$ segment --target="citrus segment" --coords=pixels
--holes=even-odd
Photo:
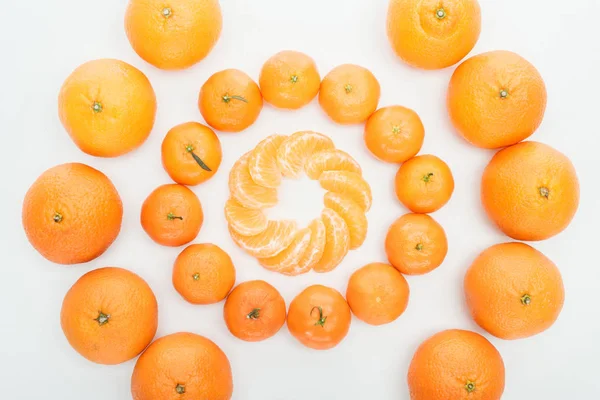
[[[322,257],[317,264],[313,266],[314,271],[321,273],[331,271],[339,265],[349,250],[350,244],[350,234],[348,226],[342,217],[333,210],[329,208],[325,208],[322,213],[322,219],[326,229],[326,241]]]
[[[231,194],[242,206],[253,209],[260,209],[274,206],[277,202],[277,193],[275,189],[271,188],[267,188],[256,184],[249,173],[248,164],[249,153],[245,153],[234,165],[230,173],[229,180],[229,187]]]
[[[235,243],[253,257],[260,258],[265,258],[272,257],[278,254],[288,247],[294,239],[296,228],[296,222],[284,220],[285,221],[269,221],[266,229],[258,235],[250,236],[244,236],[239,234],[230,227],[230,234]]]
[[[319,179],[320,184],[323,189],[346,196],[356,202],[364,211],[368,211],[370,209],[372,201],[372,196],[370,186],[358,173],[346,171],[324,171],[321,175]]]
[[[225,204],[225,217],[231,228],[240,234],[246,236],[251,236],[256,235],[262,232],[267,228],[268,220],[262,211],[244,207],[231,197]]]
[[[335,148],[332,140],[326,136],[319,133],[308,131],[302,131],[293,134],[282,143],[277,152],[277,160],[281,173],[285,176],[294,178],[299,176],[304,168],[307,159],[315,153],[325,150]]]
[[[259,259],[259,263],[264,267],[272,271],[279,272],[284,269],[292,269],[298,262],[310,244],[311,240],[311,231],[308,227],[298,231],[297,231],[291,244],[280,253],[272,257]]]
[[[329,149],[314,154],[306,161],[305,168],[305,172],[310,179],[317,180],[324,171],[332,170],[333,171],[348,171],[363,174],[360,165],[347,153],[338,149]]]
[[[326,229],[321,217],[311,222],[308,227],[311,231],[311,237],[310,242],[301,258],[295,266],[278,271],[285,275],[293,276],[302,274],[308,272],[321,258],[323,254],[326,241]]]
[[[340,194],[332,192],[327,192],[324,197],[324,201],[325,207],[332,209],[342,217],[348,226],[350,235],[350,249],[355,249],[361,246],[366,238],[368,225],[368,222],[363,210],[356,202]]]
[[[281,173],[277,164],[277,151],[279,147],[288,136],[275,134],[268,137],[259,143],[254,150],[250,152],[248,163],[249,173],[256,184],[269,188],[277,188],[281,183]]]

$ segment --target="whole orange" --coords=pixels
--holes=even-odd
[[[349,330],[351,322],[351,311],[345,299],[337,290],[320,285],[314,285],[305,289],[293,299],[288,310],[287,323],[290,333],[301,343],[310,348],[318,350],[326,350],[337,346],[345,337]]]
[[[175,184],[167,184],[159,187],[153,191],[143,203],[140,217],[142,226],[148,235],[158,244],[175,247],[183,245],[195,239],[201,229],[204,218],[203,210],[199,198],[186,186]]]
[[[547,239],[561,232],[569,225],[577,210],[579,203],[579,184],[575,169],[570,160],[563,154],[549,146],[538,142],[524,142],[498,151],[484,170],[481,186],[481,199],[488,216],[507,235],[514,239],[534,241]]]
[[[414,275],[419,275],[427,273],[439,267],[447,255],[448,245],[444,229],[431,216],[424,214],[405,214],[396,220],[390,227],[386,236],[385,247],[389,262],[403,274]]]
[[[35,249],[48,260],[61,264],[74,264],[88,262],[103,254],[118,236],[121,228],[123,209],[119,194],[109,178],[101,172],[84,164],[70,163],[56,166],[46,171],[32,184],[24,198],[22,212],[22,223],[28,239]]]
[[[179,254],[174,264],[172,278],[173,285],[182,297],[192,304],[212,304],[222,301],[228,294],[235,283],[236,271],[230,256],[218,246],[208,243],[203,244],[194,244],[187,247]]]
[[[157,330],[158,320],[158,308],[156,299],[152,291],[145,281],[137,275],[122,268],[107,267],[91,271],[84,275],[73,285],[64,298],[60,316],[62,329],[70,345],[85,358],[93,362],[103,364],[119,364],[135,357],[144,350],[152,340]]]
[[[454,72],[450,81],[447,96],[447,105],[451,121],[460,135],[469,142],[477,147],[493,149],[507,146],[520,142],[534,133],[541,123],[546,109],[547,94],[544,82],[540,74],[532,64],[517,54],[507,51],[492,51],[475,56],[462,63]]]
[[[397,319],[407,308],[410,290],[407,282],[403,275],[391,265],[380,263],[371,263],[354,272],[350,278],[346,293],[346,299],[354,315],[361,320],[371,325],[380,325],[389,323]]]
[[[298,109],[310,103],[316,96],[319,91],[321,80],[317,67],[313,59],[306,54],[296,51],[283,51],[276,54],[267,60],[263,66],[260,74],[259,81],[260,89],[265,101],[276,107],[286,109]]]
[[[176,182],[185,185],[197,185],[210,179],[219,169],[222,159],[222,150],[220,141],[214,131],[206,126],[195,122],[188,122],[174,127],[169,131],[162,142],[161,153],[163,166],[171,178]]]
[[[467,271],[464,282],[466,300],[474,320],[484,329],[493,335],[503,339],[518,339],[532,336],[547,330],[557,319],[562,309],[565,295],[561,274],[555,264],[540,252],[525,244],[513,242],[494,245],[480,254]]]
[[[228,359],[224,352],[214,342],[197,334],[180,332],[163,337],[152,343],[136,362],[131,379],[132,400],[185,399],[230,400],[234,389],[231,367]]]
[[[263,100],[261,92],[257,84],[245,73],[236,69],[227,69],[214,74],[205,82],[200,91],[198,103],[199,109],[206,122],[215,129],[226,132],[239,132],[249,127],[256,121],[263,107]]]
[[[367,147],[374,156],[383,161],[391,163],[402,163],[416,155],[421,149],[424,139],[424,127],[420,118],[417,113],[408,108],[400,106],[390,106],[379,109],[369,117],[366,123],[364,131],[364,140]]]
[[[376,111],[380,96],[380,84],[372,73],[367,68],[352,64],[345,64],[337,67],[332,70],[324,77],[320,87],[319,96],[319,102],[322,108],[329,117],[335,122],[342,124],[354,124],[361,123],[367,120],[372,113]]]
[[[100,157],[116,157],[132,151],[144,143],[153,128],[157,106],[155,93],[147,77],[138,69],[122,61],[111,59],[100,59],[85,63],[74,70],[61,87],[58,99],[59,117],[63,126],[77,146],[87,154]]]
[[[454,190],[454,181],[452,173],[450,169],[446,163],[438,157],[431,155],[422,155],[410,159],[401,165],[395,177],[395,190],[398,200],[411,211],[417,213],[431,213],[438,210],[446,204],[450,199]]]
[[[275,335],[285,323],[286,317],[286,305],[284,299],[275,287],[262,280],[244,282],[236,287],[228,296],[223,310],[225,322],[230,332],[236,337],[242,340],[252,342],[265,340]]]
[[[140,57],[149,63],[159,68],[171,70],[188,68],[205,58],[219,39],[222,28],[222,15],[218,0],[130,0],[125,15],[125,30],[131,46]]]
[[[416,351],[410,364],[407,378],[411,400],[447,400],[452,399],[487,400],[499,400],[504,392],[505,382],[505,369],[503,360],[497,349],[484,337],[474,332],[462,330],[448,330],[437,333],[423,342]]]
[[[454,65],[466,56],[474,47],[479,37],[481,29],[481,12],[478,0],[390,0],[387,16],[387,28],[388,38],[393,49],[402,60],[415,67],[426,69],[440,69]]]

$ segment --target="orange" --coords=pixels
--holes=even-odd
[[[474,47],[479,37],[481,29],[481,12],[478,0],[390,0],[387,16],[387,28],[388,38],[395,53],[405,62],[415,67],[426,69],[440,69],[454,65],[466,56]]]
[[[446,330],[434,335],[422,343],[416,351],[410,364],[407,378],[411,400],[445,400],[452,399],[487,400],[500,400],[505,388],[505,369],[503,360],[497,349],[484,337],[474,332],[462,330]]]
[[[362,175],[362,169],[355,159],[347,153],[338,149],[330,149],[317,152],[307,159],[304,166],[307,176],[311,179],[318,180],[324,171],[345,171],[352,172]]]
[[[153,191],[143,203],[141,213],[141,224],[148,235],[158,244],[175,247],[183,245],[195,239],[201,228],[204,218],[203,210],[200,201],[194,193],[185,186],[176,184],[167,184],[159,187]]]
[[[492,51],[475,56],[462,63],[454,72],[450,81],[447,97],[447,105],[451,121],[460,135],[469,142],[477,147],[493,149],[507,146],[520,142],[534,133],[541,123],[546,109],[547,95],[545,84],[540,74],[532,64],[517,54],[507,51]]]
[[[399,218],[389,227],[385,242],[385,249],[390,263],[402,273],[410,275],[421,275],[429,272],[441,265],[446,256],[448,249],[447,237],[444,230],[431,216],[424,214],[405,214]]]
[[[277,161],[279,169],[284,176],[294,178],[299,177],[305,167],[308,160],[316,153],[326,150],[330,150],[334,149],[334,143],[330,138],[317,132],[305,131],[301,131],[293,134],[281,143],[277,151]]]
[[[180,332],[163,337],[152,343],[136,362],[131,379],[132,400],[178,399],[196,399],[227,400],[231,399],[233,391],[233,381],[231,367],[228,359],[224,352],[211,340],[196,334]]]
[[[313,59],[305,54],[297,51],[283,51],[276,54],[266,61],[262,68],[259,79],[260,89],[265,100],[266,101],[276,107],[286,109],[298,109],[310,103],[316,96],[320,87],[321,79],[316,65]]]
[[[412,110],[408,108],[400,106],[389,106],[378,110],[370,116],[366,123],[364,131],[364,140],[367,147],[372,154],[377,158],[383,161],[391,163],[402,163],[415,156],[420,150],[423,144],[424,138],[424,126],[418,114]]]
[[[475,321],[484,329],[493,335],[503,339],[516,339],[529,337],[547,330],[557,319],[562,309],[565,295],[561,275],[555,264],[540,252],[525,244],[513,242],[494,245],[480,254],[467,271],[464,282],[464,288],[468,306]]]
[[[257,235],[267,229],[268,221],[264,213],[259,210],[246,208],[241,205],[235,200],[230,198],[226,203],[225,208],[225,216],[226,220],[232,229],[243,236],[252,236]]]
[[[175,182],[185,185],[197,185],[210,179],[218,170],[222,160],[222,154],[221,143],[214,131],[204,125],[194,122],[189,122],[175,126],[169,131],[163,140],[161,149],[162,161],[164,169]]]
[[[265,340],[275,335],[285,324],[286,316],[286,305],[283,298],[276,288],[261,280],[243,282],[235,288],[226,299],[223,313],[226,324],[230,332],[236,337],[244,341],[255,342]]]
[[[212,49],[219,38],[222,27],[222,16],[218,0],[130,0],[125,16],[125,30],[131,46],[140,57],[149,63],[159,68],[171,70],[188,68],[205,58]]]
[[[22,216],[22,223],[29,242],[43,256],[50,261],[61,264],[74,264],[88,262],[98,257],[106,251],[118,236],[121,228],[123,209],[120,197],[112,182],[102,172],[83,164],[71,163],[56,166],[44,172],[30,187],[23,201]]]
[[[262,141],[249,153],[248,162],[248,171],[253,181],[258,185],[269,188],[277,188],[281,183],[282,175],[277,162],[277,156],[278,150],[282,143],[286,140],[287,136],[275,134],[268,137]]]
[[[336,212],[329,208],[325,208],[322,212],[321,217],[326,230],[326,236],[324,248],[321,258],[313,267],[314,271],[319,273],[328,272],[336,268],[342,261],[347,254],[350,248],[350,231],[348,226],[342,217]]]
[[[121,268],[107,267],[91,271],[82,276],[68,291],[63,301],[61,312],[61,323],[62,329],[70,345],[85,358],[98,364],[119,364],[134,358],[145,349],[152,340],[157,330],[158,320],[158,308],[156,299],[152,291],[145,281],[136,274]]]
[[[335,122],[341,124],[355,124],[364,122],[377,108],[380,96],[380,87],[379,83],[373,74],[367,69],[357,65],[349,64],[344,64],[335,68],[326,75],[321,83],[319,95],[319,102],[322,108],[329,117]]]
[[[269,221],[266,229],[258,235],[250,236],[245,236],[238,233],[230,228],[230,234],[234,242],[241,248],[253,257],[260,258],[269,258],[277,255],[286,249],[294,240],[297,229],[296,221],[283,221]]]
[[[450,169],[446,163],[438,157],[431,155],[422,155],[410,159],[401,165],[395,177],[395,190],[398,200],[411,211],[417,213],[431,213],[438,210],[446,204],[450,199],[454,190],[454,181],[452,173]]]
[[[346,295],[347,301],[352,311],[356,317],[370,325],[380,325],[389,323],[397,319],[407,308],[410,290],[407,281],[399,271],[390,265],[381,263],[371,263],[354,272],[349,280]]]
[[[184,299],[193,304],[211,304],[223,301],[234,285],[236,277],[236,271],[232,261],[228,254],[216,245],[208,243],[194,244],[187,247],[179,254],[174,264],[172,278],[173,285],[177,291]]]
[[[305,228],[296,232],[292,242],[281,252],[274,256],[265,258],[261,258],[258,260],[262,267],[275,272],[290,271],[295,268],[309,246],[311,241],[311,229]]]
[[[122,61],[111,59],[100,59],[85,63],[74,70],[61,87],[58,100],[59,116],[62,124],[76,145],[85,153],[100,157],[116,157],[132,151],[144,143],[153,128],[157,105],[155,93],[147,77],[136,68]]]
[[[342,217],[348,227],[349,231],[350,249],[356,249],[362,245],[366,238],[368,227],[368,222],[365,214],[362,208],[354,201],[340,194],[332,192],[327,192],[324,197],[324,206],[334,211]]]
[[[484,171],[481,186],[481,199],[488,216],[506,235],[518,240],[544,240],[556,235],[567,227],[576,213],[579,203],[579,184],[575,169],[570,160],[563,154],[549,146],[538,142],[524,142],[499,151],[492,159]]]
[[[322,188],[328,191],[334,192],[342,195],[358,204],[364,212],[368,211],[370,209],[372,202],[372,196],[371,189],[368,183],[364,180],[360,174],[354,172],[344,171],[325,171],[320,175],[319,182]]]
[[[326,350],[337,346],[345,337],[349,330],[351,322],[351,311],[345,299],[337,290],[320,285],[314,285],[305,289],[292,300],[288,311],[287,322],[290,333],[301,343],[307,347],[318,350]]]
[[[213,74],[203,85],[200,91],[198,102],[199,109],[206,122],[215,129],[225,132],[239,132],[249,127],[256,121],[263,107],[263,99],[258,85],[245,73],[236,69],[228,69]]]
[[[277,204],[278,197],[276,189],[262,186],[257,184],[253,179],[250,173],[249,166],[250,153],[246,153],[235,163],[230,172],[229,179],[229,187],[232,197],[241,205],[247,208],[254,209],[261,209],[271,207]]]

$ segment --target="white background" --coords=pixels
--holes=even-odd
[[[224,29],[218,45],[203,62],[184,72],[163,72],[145,63],[131,50],[123,29],[125,0],[1,1],[0,45],[0,118],[2,187],[0,197],[1,222],[0,399],[129,400],[129,381],[135,360],[116,366],[95,365],[81,358],[67,343],[59,324],[60,303],[69,287],[84,273],[107,264],[127,268],[141,275],[155,291],[159,304],[159,336],[179,331],[192,331],[213,339],[228,354],[233,369],[236,400],[408,399],[406,373],[412,354],[422,340],[447,327],[479,330],[465,311],[462,288],[463,273],[477,254],[490,245],[509,240],[489,223],[479,203],[480,175],[492,153],[469,146],[454,133],[447,117],[444,99],[452,68],[430,72],[410,68],[394,57],[385,34],[386,0],[223,0]],[[203,122],[196,105],[199,88],[212,73],[230,67],[240,68],[257,80],[263,61],[283,48],[303,51],[315,58],[322,76],[339,63],[358,63],[372,70],[382,85],[381,106],[400,104],[417,110],[427,130],[422,153],[434,153],[448,162],[455,176],[456,190],[448,205],[433,215],[446,229],[450,249],[443,266],[428,275],[408,278],[411,294],[408,310],[395,323],[375,328],[354,319],[348,338],[332,351],[316,352],[300,346],[284,328],[274,339],[252,345],[231,337],[222,320],[222,304],[201,307],[188,304],[172,289],[171,266],[180,249],[157,246],[145,235],[139,223],[140,205],[156,186],[170,182],[160,163],[160,144],[169,127],[191,120]],[[378,162],[369,155],[362,142],[362,126],[342,127],[329,122],[315,101],[300,111],[283,112],[266,105],[256,124],[240,134],[219,134],[224,150],[223,164],[214,179],[193,189],[202,201],[207,219],[196,242],[215,242],[233,257],[239,280],[264,279],[278,287],[288,303],[308,284],[322,283],[344,292],[350,273],[369,262],[385,261],[383,242],[388,225],[406,211],[394,198],[392,182],[397,167]],[[571,157],[581,180],[581,208],[569,228],[559,236],[533,245],[554,261],[563,272],[567,300],[560,318],[549,331],[533,338],[511,342],[490,338],[504,356],[507,376],[504,399],[600,399],[600,347],[598,235],[600,220],[598,149],[600,144],[598,124],[600,53],[598,48],[600,4],[597,0],[548,1],[482,0],[482,35],[472,54],[495,49],[515,50],[536,65],[548,85],[548,105],[544,122],[532,138],[549,144]],[[267,272],[237,248],[228,236],[222,210],[227,194],[227,175],[234,161],[270,133],[292,133],[299,130],[315,130],[330,135],[338,146],[356,157],[373,189],[374,205],[369,215],[369,235],[363,247],[350,253],[341,266],[331,273],[288,278]],[[104,171],[120,190],[125,210],[122,232],[112,247],[101,257],[85,265],[59,266],[46,261],[28,244],[20,223],[22,197],[35,178],[52,165],[80,161]],[[80,63],[100,57],[120,58],[140,68],[151,79],[159,102],[156,125],[149,139],[140,149],[117,159],[93,158],[79,151],[62,128],[57,115],[57,94],[64,79]],[[282,204],[272,213],[306,221],[320,213],[322,191],[314,181],[286,182],[280,192]]]

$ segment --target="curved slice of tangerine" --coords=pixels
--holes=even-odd
[[[317,152],[334,148],[334,143],[330,138],[322,134],[310,131],[301,131],[293,134],[286,139],[279,147],[277,153],[277,160],[281,173],[285,176],[295,178],[299,176],[303,170],[307,159]]]
[[[344,196],[338,193],[332,192],[327,192],[324,197],[324,206],[330,208],[339,214],[344,220],[348,226],[350,235],[350,249],[355,249],[361,246],[364,242],[366,238],[368,227],[368,222],[364,212],[360,205],[351,199]]]
[[[299,261],[310,244],[311,240],[311,231],[309,228],[305,228],[297,231],[291,244],[278,254],[272,257],[258,259],[259,263],[266,269],[276,272],[286,269],[290,269],[297,265]]]
[[[325,208],[321,216],[326,229],[326,240],[322,258],[313,267],[314,271],[319,273],[331,271],[338,266],[349,251],[350,243],[350,234],[348,226],[342,217],[333,210],[329,208]]]
[[[326,241],[326,228],[321,218],[317,218],[310,223],[308,227],[311,231],[311,238],[309,246],[306,249],[304,253],[296,265],[290,268],[280,270],[279,272],[285,275],[294,276],[309,272],[312,268],[321,258],[323,254]]]
[[[286,140],[287,136],[275,134],[268,137],[260,142],[250,153],[248,164],[249,173],[256,184],[270,188],[276,188],[281,184],[282,174],[277,163],[277,151],[281,144]]]
[[[238,233],[230,227],[229,231],[232,238],[236,244],[250,255],[257,258],[267,258],[275,256],[283,251],[291,244],[294,239],[297,228],[295,221],[285,221],[269,221],[266,229],[258,235],[250,236],[244,236]]]
[[[370,186],[358,173],[346,171],[324,171],[319,178],[319,182],[322,188],[328,191],[338,193],[351,199],[357,203],[365,212],[370,209],[372,202],[372,195]]]
[[[257,235],[262,232],[267,228],[268,221],[265,215],[261,210],[245,208],[234,199],[230,198],[226,203],[224,208],[225,218],[233,230],[244,236],[250,236]]]
[[[246,153],[235,163],[231,170],[229,177],[229,188],[232,196],[238,203],[247,208],[256,209],[261,209],[271,207],[277,204],[278,199],[276,190],[272,188],[267,188],[256,184],[249,173],[248,164],[249,153]]]
[[[309,158],[307,160],[305,164],[305,171],[309,179],[318,180],[324,171],[345,171],[354,172],[358,174],[362,174],[362,169],[356,160],[346,152],[338,149],[330,149],[315,153]]]

